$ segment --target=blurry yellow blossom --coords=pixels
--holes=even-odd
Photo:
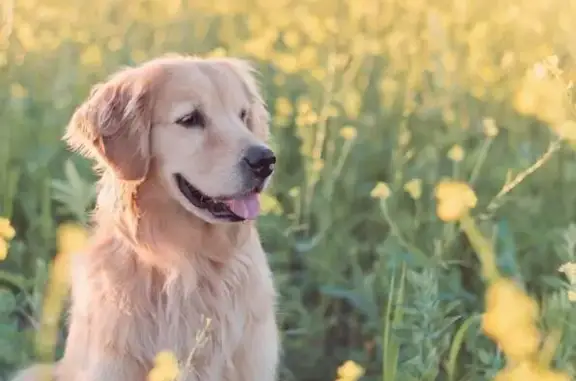
[[[178,376],[180,371],[179,370],[178,360],[172,351],[162,351],[157,354],[154,360],[154,366],[152,370],[148,373],[148,381],[171,381],[175,380]]]
[[[290,115],[293,111],[293,108],[291,102],[285,97],[280,97],[276,99],[275,108],[276,113],[280,115],[281,116],[286,116]]]
[[[311,111],[306,113],[298,115],[296,119],[296,124],[304,126],[305,125],[311,125],[315,124],[318,120],[318,115],[313,111]]]
[[[295,73],[299,68],[299,64],[297,59],[294,55],[290,54],[283,54],[280,58],[276,63],[284,72],[289,73]]]
[[[326,71],[325,69],[321,67],[316,67],[318,68],[313,68],[310,72],[311,76],[315,79],[319,81],[323,81],[325,79],[326,75]]]
[[[17,99],[26,97],[28,94],[28,90],[19,83],[15,83],[10,86],[10,92],[12,97]]]
[[[6,259],[8,252],[8,244],[4,239],[0,238],[0,260],[2,260]]]
[[[50,275],[46,291],[46,295],[43,301],[42,316],[39,329],[36,338],[36,348],[39,355],[45,360],[51,360],[56,346],[58,334],[58,324],[63,308],[63,303],[69,288],[70,280],[70,268],[71,256],[84,248],[87,240],[87,232],[83,227],[74,223],[63,223],[58,228],[56,234],[58,252],[50,267]]]
[[[261,206],[262,214],[282,214],[283,210],[282,206],[276,198],[271,195],[267,193],[261,193]]]
[[[513,100],[513,104],[517,111],[524,114],[534,116],[543,121],[550,124],[555,125],[564,121],[567,119],[567,111],[564,106],[565,101],[564,97],[565,93],[564,85],[555,79],[544,75],[545,67],[537,65],[534,69],[526,73],[521,85],[517,90]]]
[[[564,373],[559,372],[547,369],[531,361],[524,361],[514,366],[508,366],[495,375],[494,381],[570,381],[570,377]]]
[[[346,140],[352,140],[356,138],[357,134],[357,132],[355,128],[351,126],[345,126],[340,129],[340,136]]]
[[[346,112],[348,117],[357,117],[359,112],[360,112],[361,98],[360,94],[357,91],[351,90],[346,92],[344,96],[344,102],[343,106]]]
[[[374,198],[378,198],[384,200],[386,199],[390,196],[391,192],[389,187],[386,183],[382,182],[378,182],[371,192],[370,195]]]
[[[420,179],[413,179],[409,181],[404,185],[404,190],[409,193],[411,197],[415,200],[416,200],[420,199],[422,192],[422,180]]]
[[[80,225],[73,223],[63,223],[58,227],[57,232],[57,240],[58,252],[63,253],[70,253],[77,252],[83,249],[86,243],[88,237],[86,229]]]
[[[135,62],[137,63],[145,61],[148,57],[148,53],[146,51],[142,50],[133,50],[131,53],[131,59]]]
[[[333,105],[330,105],[329,104],[328,109],[326,114],[330,117],[334,117],[338,116],[339,112],[337,107]]]
[[[7,241],[11,240],[15,235],[15,230],[12,226],[9,219],[0,216],[0,260],[4,260],[7,257],[9,245]]]
[[[486,136],[491,138],[497,136],[499,132],[498,128],[493,118],[485,118],[482,123],[483,125],[483,131],[485,135]]]
[[[436,187],[435,192],[435,196],[437,200],[437,214],[440,219],[446,222],[456,221],[464,216],[468,211],[476,206],[477,202],[477,198],[471,187],[466,183],[455,181],[441,181]]]
[[[449,151],[447,157],[453,161],[458,162],[462,161],[464,157],[464,152],[463,148],[459,145],[454,145]]]
[[[337,377],[338,377],[336,381],[355,381],[359,380],[359,378],[363,376],[365,372],[364,368],[355,362],[350,360],[345,361],[337,370]]]
[[[102,63],[102,56],[100,48],[96,45],[90,45],[83,51],[80,57],[80,61],[82,65],[87,66],[100,66]]]
[[[298,104],[298,113],[303,114],[305,114],[310,112],[313,110],[311,102],[308,98],[303,97],[299,99]]]
[[[509,51],[503,55],[503,56],[500,63],[502,69],[506,69],[504,70],[511,68],[514,63],[515,59],[516,58],[514,53]]]
[[[529,114],[533,113],[537,106],[538,98],[536,94],[527,91],[519,90],[516,95],[514,99],[514,105],[518,112],[525,114]]]
[[[300,188],[298,187],[292,187],[288,192],[289,196],[293,198],[296,198],[300,196]]]
[[[300,42],[300,36],[298,32],[294,30],[289,30],[284,33],[282,38],[287,47],[292,48],[294,48],[298,46]]]
[[[0,217],[0,237],[1,237],[7,240],[11,240],[15,235],[15,230],[11,224],[9,219],[2,217]]]
[[[524,292],[513,280],[501,278],[490,284],[486,292],[486,312],[483,316],[482,323],[482,328],[485,334],[497,342],[507,357],[514,359],[522,359],[533,355],[537,352],[541,339],[540,334],[535,324],[539,311],[537,303]]]
[[[553,55],[548,57],[547,57],[545,61],[549,65],[553,68],[557,68],[559,63],[559,60],[557,55]]]
[[[108,49],[112,51],[113,52],[119,51],[122,47],[122,41],[120,38],[114,37],[116,38],[111,38],[108,42]]]
[[[566,121],[555,126],[553,126],[554,131],[562,138],[567,140],[569,141],[576,142],[576,122],[569,120]]]
[[[317,49],[312,46],[305,46],[301,51],[298,57],[299,65],[304,69],[312,68],[316,68],[317,58]]]

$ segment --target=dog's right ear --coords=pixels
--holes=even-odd
[[[150,131],[152,120],[154,77],[147,75],[135,75],[129,70],[119,73],[107,82],[94,86],[87,100],[76,109],[68,125],[64,138],[70,148],[86,157],[97,161],[100,166],[111,169],[120,180],[133,181],[142,181],[147,175],[150,159]]]

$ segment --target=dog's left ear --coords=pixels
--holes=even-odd
[[[75,111],[67,128],[64,139],[72,150],[78,151],[86,157],[97,161],[98,166],[111,169],[120,180],[131,181],[142,181],[148,173],[150,158],[150,130],[152,122],[152,102],[154,78],[140,69],[128,69],[115,75],[107,82],[95,86],[87,100]]]
[[[269,131],[270,115],[262,96],[261,91],[261,86],[257,80],[258,72],[250,62],[246,60],[235,58],[227,58],[223,60],[242,80],[245,86],[252,99],[252,106],[248,116],[248,122],[253,132],[258,136],[265,141],[267,141],[269,137]]]

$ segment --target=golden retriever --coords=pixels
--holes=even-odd
[[[267,145],[269,117],[250,64],[237,58],[208,59],[180,56],[164,56],[116,73],[104,83],[96,85],[88,98],[74,113],[64,138],[71,148],[94,160],[100,176],[92,237],[86,252],[76,255],[73,265],[69,332],[63,358],[50,368],[54,381],[145,381],[158,351],[169,350],[175,354],[181,364],[180,381],[272,381],[276,379],[280,345],[275,313],[276,294],[271,272],[254,223],[259,211],[259,194],[267,186],[277,158]],[[38,372],[47,365],[37,365],[20,372],[16,380],[38,380]],[[206,338],[200,341],[197,333],[205,331]]]

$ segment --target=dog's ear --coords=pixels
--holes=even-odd
[[[150,131],[152,122],[153,94],[154,77],[147,75],[136,75],[132,69],[127,69],[111,78],[108,82],[94,86],[87,100],[76,109],[68,125],[64,138],[70,148],[86,157],[97,161],[98,165],[105,168],[111,168],[119,179],[129,181],[142,181],[146,176],[149,168],[150,158]]]
[[[236,58],[227,58],[222,61],[231,68],[242,80],[252,100],[252,106],[248,115],[248,122],[250,127],[254,133],[265,141],[267,141],[269,137],[269,128],[270,116],[261,92],[261,87],[257,79],[259,74],[252,64],[249,61]]]

